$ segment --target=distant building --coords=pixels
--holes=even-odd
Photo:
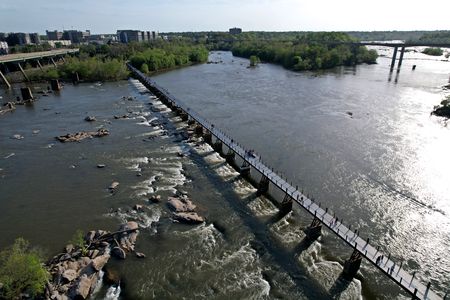
[[[49,41],[45,41],[53,48],[55,48],[69,46],[72,44],[70,40],[47,40]]]
[[[230,28],[229,31],[230,34],[240,34],[242,33],[242,29],[241,28],[233,27],[235,28]]]
[[[52,41],[60,40],[62,39],[63,33],[56,30],[52,31],[46,30],[46,33],[48,40],[54,40]]]
[[[10,46],[21,45],[26,45],[31,44],[31,41],[30,34],[26,33],[9,33],[7,37],[6,36],[6,41]]]
[[[4,41],[0,41],[0,55],[4,55],[9,53],[8,43]]]
[[[150,31],[128,30],[118,30],[117,33],[117,37],[119,41],[123,43],[138,42],[152,41],[158,38],[158,33],[155,31]]]
[[[90,31],[88,30],[84,32],[75,30],[65,30],[62,35],[62,39],[66,40],[70,40],[72,43],[73,44],[79,44],[85,42],[86,42],[90,35]]]
[[[40,35],[37,33],[30,33],[29,36],[30,36],[30,40],[32,44],[36,44],[37,45],[41,43],[40,39]]]

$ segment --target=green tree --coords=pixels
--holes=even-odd
[[[140,67],[141,72],[146,73],[144,74],[149,73],[149,68],[147,64],[145,62],[143,65],[142,63],[141,69]]]
[[[18,238],[12,246],[0,252],[0,281],[3,285],[2,289],[0,289],[0,298],[9,299],[18,298],[21,293],[27,293],[34,297],[43,293],[45,285],[49,277],[49,275],[42,262],[41,257],[37,251],[30,248],[29,243],[22,238]]]
[[[255,55],[251,55],[253,56],[250,56],[250,66],[255,67],[253,66],[257,66],[257,65],[260,61],[259,57]]]

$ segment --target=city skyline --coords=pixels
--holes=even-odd
[[[240,27],[245,31],[367,31],[404,30],[450,30],[445,14],[450,8],[450,3],[442,0],[429,0],[426,6],[404,1],[378,1],[371,7],[355,0],[340,1],[304,2],[293,0],[249,0],[244,3],[234,0],[207,1],[203,0],[156,0],[152,1],[138,0],[125,3],[117,0],[100,0],[95,2],[83,0],[72,3],[53,0],[43,0],[32,2],[25,0],[3,0],[0,4],[0,32],[37,32],[44,35],[46,30],[91,30],[92,34],[105,33],[115,33],[117,29],[127,29],[156,30],[160,32],[217,31],[226,31],[232,27]]]

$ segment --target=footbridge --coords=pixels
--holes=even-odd
[[[64,61],[64,56],[71,54],[79,53],[79,49],[56,49],[58,50],[43,51],[39,52],[25,53],[21,53],[4,55],[0,56],[0,64],[8,73],[8,63],[11,68],[11,64],[17,66],[20,71],[28,82],[28,78],[21,64],[28,62],[33,62],[41,69],[43,68],[41,63],[44,59],[51,63],[56,67],[57,65],[55,61],[61,59]],[[0,77],[4,81],[8,88],[12,87],[0,69]]]
[[[276,173],[263,162],[260,157],[251,151],[246,150],[232,138],[197,113],[137,69],[128,64],[129,68],[136,78],[166,105],[180,115],[183,120],[187,120],[191,124],[196,124],[196,132],[204,135],[204,140],[212,144],[214,149],[223,155],[229,162],[234,160],[236,155],[242,159],[243,163],[239,170],[242,175],[249,175],[252,168],[261,174],[261,179],[258,188],[258,193],[266,193],[269,189],[269,182],[285,193],[284,199],[280,206],[280,211],[289,212],[292,208],[293,203],[305,210],[312,216],[313,220],[310,226],[305,229],[306,236],[312,240],[320,237],[322,226],[327,228],[354,250],[349,259],[345,261],[343,273],[344,277],[353,278],[358,271],[363,258],[369,261],[384,274],[411,295],[413,299],[446,299],[447,295],[443,298],[434,292],[429,281],[426,285],[418,279],[416,273],[410,274],[402,268],[403,262],[395,259],[388,253],[384,253],[379,247],[371,244],[369,238],[362,238],[357,230],[353,230],[350,224],[344,224],[343,219],[338,217],[328,209],[295,187],[286,180]],[[222,151],[223,144],[229,149],[225,155]]]

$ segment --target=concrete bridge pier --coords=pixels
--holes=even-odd
[[[229,164],[233,164],[235,159],[235,152],[231,149],[230,148],[226,154],[224,154],[224,156],[226,160]]]
[[[5,83],[9,90],[11,87],[11,85],[10,84],[4,75],[1,71],[0,69],[0,76]]]
[[[187,123],[189,125],[194,125],[195,124],[195,120],[192,118],[188,118]]]
[[[21,88],[21,93],[23,101],[30,101],[34,99],[31,89],[28,87],[24,87],[26,88]]]
[[[18,66],[25,79],[28,81],[30,81],[25,72],[20,63],[18,63]]]
[[[269,188],[269,185],[270,181],[268,177],[264,175],[263,174],[258,185],[257,194],[258,196],[268,192]]]
[[[287,214],[292,211],[293,204],[293,200],[291,196],[287,194],[286,194],[284,198],[279,207],[279,215],[283,217]]]
[[[307,237],[308,238],[311,240],[316,240],[321,234],[322,224],[320,220],[316,217],[315,216],[312,222],[308,227],[303,230]]]
[[[344,262],[343,274],[344,278],[345,278],[349,280],[353,279],[356,275],[360,267],[362,260],[362,256],[360,252],[356,249],[355,248],[350,258]]]
[[[61,89],[61,85],[58,79],[52,79],[51,82],[51,89],[54,91],[60,91]]]
[[[197,124],[194,131],[196,134],[202,135],[203,133],[203,126],[199,124]]]
[[[54,57],[50,57],[50,59],[53,64],[56,69],[57,67],[57,65],[53,58]]]
[[[223,150],[222,149],[223,145],[222,141],[218,140],[216,140],[213,144],[213,148],[217,153],[222,154]]]
[[[243,176],[249,176],[250,174],[251,167],[250,166],[248,162],[244,160],[244,161],[240,168],[239,169],[240,174]]]
[[[188,121],[189,117],[188,114],[183,112],[180,117],[182,121]]]
[[[208,131],[203,134],[203,138],[204,142],[209,143],[207,144],[212,144],[212,136],[211,132]]]
[[[396,57],[398,49],[398,47],[394,47],[394,51],[392,59],[390,68],[392,72],[393,68],[394,70],[395,65]]]
[[[43,69],[42,65],[39,60],[36,60],[37,64],[41,71],[43,71]]]

